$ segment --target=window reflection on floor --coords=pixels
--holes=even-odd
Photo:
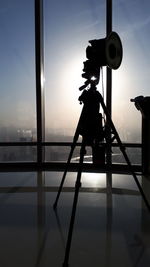
[[[96,267],[102,266],[149,267],[150,263],[150,235],[149,231],[150,217],[149,213],[143,202],[131,175],[108,175],[99,173],[82,173],[82,186],[79,194],[69,258],[69,266],[73,267],[77,266]],[[76,172],[68,172],[63,191],[60,196],[58,204],[57,213],[54,212],[53,205],[62,176],[62,172],[42,172],[38,173],[34,172],[5,172],[0,174],[0,247],[1,251],[0,264],[2,266],[28,267],[39,266],[45,267],[50,266],[62,266],[63,262],[73,200],[73,195],[72,188],[74,188],[76,179]],[[139,180],[148,198],[149,181],[143,177],[139,176]],[[112,192],[107,188],[108,184],[107,178],[112,179]]]

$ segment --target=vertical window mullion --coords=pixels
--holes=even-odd
[[[43,41],[43,0],[35,0],[35,55],[36,83],[36,92],[37,122],[37,160],[38,164],[42,163],[44,160],[44,154],[45,156],[44,150],[42,147],[42,143],[45,139],[45,118],[44,97],[44,62]]]

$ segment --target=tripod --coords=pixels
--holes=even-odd
[[[96,86],[91,84],[91,87],[89,91],[84,91],[79,99],[81,102],[82,100],[84,105],[83,107],[77,127],[75,133],[72,144],[70,153],[67,161],[66,168],[63,175],[56,198],[55,202],[53,206],[54,210],[56,209],[59,198],[65,179],[69,166],[79,135],[82,135],[82,142],[80,151],[80,155],[79,166],[75,186],[75,190],[73,204],[69,230],[65,253],[65,257],[63,267],[69,267],[68,262],[71,244],[74,223],[77,204],[78,198],[79,190],[81,186],[81,179],[83,164],[84,156],[86,152],[85,147],[89,145],[93,146],[94,143],[99,141],[98,138],[98,132],[96,126],[92,132],[91,127],[93,121],[94,115],[99,112],[99,105],[101,105],[105,114],[110,128],[113,135],[111,141],[116,140],[121,151],[125,159],[129,169],[129,171],[132,175],[135,181],[143,199],[149,211],[150,211],[150,206],[148,201],[139,182],[128,157],[124,146],[121,141],[119,136],[104,103],[103,97],[101,95],[97,90],[96,92]],[[89,115],[90,118],[85,117]],[[94,125],[95,127],[96,120]],[[87,120],[85,124],[86,118]]]
[[[89,133],[90,127],[91,125],[87,123],[86,127],[85,125],[84,127],[84,122],[85,122],[88,116],[91,112],[91,107],[87,105],[85,104],[84,104],[77,126],[73,139],[73,141],[71,147],[70,154],[69,154],[66,166],[59,188],[53,208],[56,209],[59,198],[65,179],[69,166],[72,156],[78,140],[80,134],[81,135],[82,133],[82,143],[80,153],[81,156],[81,151],[83,151],[85,149],[86,145],[92,144],[94,140],[97,141],[98,141],[97,134],[98,136],[99,132],[97,129],[94,129],[94,132],[94,133]],[[89,97],[94,94],[94,92],[95,90],[97,94],[95,96],[97,97],[98,95],[98,100],[94,109],[97,109],[93,111],[94,115],[97,113],[96,115],[99,115],[99,103],[101,102],[102,98],[102,97],[98,91],[96,91],[96,87],[94,86],[94,91],[92,91],[91,94],[86,97],[83,93],[80,98],[79,96],[79,100],[80,102],[84,101],[84,98],[88,98],[89,99],[91,98]],[[96,124],[98,123],[101,122],[97,119],[94,124],[94,127],[98,128],[100,127]],[[92,122],[92,120],[94,116],[93,115],[90,119]],[[94,100],[94,105],[95,103],[95,98]],[[97,132],[96,134],[95,131]],[[89,135],[91,134],[92,136]]]

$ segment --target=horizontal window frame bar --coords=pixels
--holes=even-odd
[[[36,142],[0,142],[0,147],[11,146],[36,146],[40,145],[45,146],[70,146],[74,143],[72,142],[44,142],[40,143]],[[140,143],[130,143],[122,142],[122,144],[126,147],[142,148],[142,144]],[[119,147],[118,143],[112,143],[111,146],[114,147]],[[81,146],[81,144],[83,143],[79,142],[75,145],[77,146]],[[101,143],[105,145],[107,143]]]
[[[66,162],[42,162],[40,165],[39,163],[35,161],[36,162],[0,162],[0,172],[7,171],[7,172],[11,171],[25,171],[23,172],[38,171],[64,171],[66,167]],[[83,172],[88,172],[105,173],[124,174],[131,174],[129,171],[129,167],[125,164],[118,164],[112,163],[110,167],[107,167],[107,165],[103,166],[101,166],[89,163],[83,163]],[[79,163],[72,163],[72,161],[69,165],[68,171],[74,172],[78,172]],[[132,165],[133,170],[139,174],[140,176],[142,173],[142,165],[138,165],[134,164],[136,165]]]

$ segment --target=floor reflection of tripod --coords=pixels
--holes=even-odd
[[[59,188],[54,205],[53,206],[55,211],[59,198],[65,179],[71,159],[76,145],[80,134],[82,137],[82,142],[80,151],[80,155],[79,166],[75,186],[75,190],[72,211],[68,236],[65,253],[65,257],[63,267],[68,267],[68,262],[71,244],[72,238],[73,229],[78,198],[79,190],[81,186],[81,178],[82,170],[83,166],[84,156],[86,152],[86,146],[91,146],[93,153],[93,162],[96,162],[100,160],[100,163],[104,163],[101,156],[97,151],[102,152],[99,150],[101,142],[104,139],[103,130],[101,123],[101,119],[99,114],[100,103],[102,107],[107,119],[110,128],[112,133],[112,137],[111,141],[116,140],[124,157],[129,168],[129,171],[132,175],[135,181],[145,203],[150,212],[150,207],[146,197],[139,182],[128,157],[126,153],[124,145],[122,143],[113,123],[110,116],[104,103],[103,98],[100,93],[95,89],[97,89],[93,82],[89,90],[84,90],[81,96],[79,97],[79,101],[83,102],[84,106],[83,107],[77,127],[75,133],[72,144],[71,149],[63,176]],[[107,141],[107,136],[105,135],[106,143]]]

